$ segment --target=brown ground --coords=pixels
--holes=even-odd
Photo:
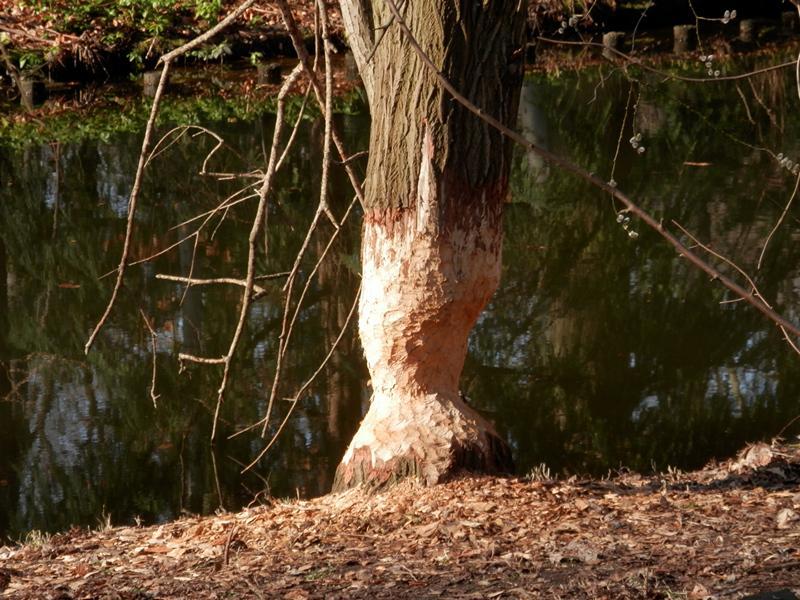
[[[115,527],[96,532],[76,530],[23,546],[0,548],[0,596],[12,598],[88,599],[209,598],[735,598],[769,590],[800,590],[800,446],[759,445],[742,452],[738,460],[686,474],[674,472],[653,478],[628,473],[608,480],[532,481],[518,479],[464,478],[426,490],[408,483],[369,498],[358,491],[306,501],[282,501],[232,514],[188,519],[153,527]]]

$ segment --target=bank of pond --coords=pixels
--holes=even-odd
[[[190,365],[181,373],[177,354],[223,355],[236,323],[240,290],[230,286],[191,287],[155,276],[161,274],[201,278],[242,277],[253,201],[241,202],[189,241],[131,268],[112,316],[88,357],[82,349],[108,298],[124,235],[127,204],[139,154],[142,120],[130,118],[125,127],[101,127],[62,140],[40,125],[41,138],[20,136],[0,149],[0,536],[19,537],[32,530],[64,530],[75,524],[92,525],[103,511],[117,523],[166,521],[181,514],[233,509],[270,495],[312,497],[328,492],[336,466],[369,401],[368,377],[354,326],[347,329],[321,375],[302,397],[276,446],[249,471],[241,472],[265,445],[257,430],[228,438],[263,417],[270,393],[283,317],[282,278],[265,280],[248,318],[221,413],[216,444],[208,442],[221,373],[217,366]],[[747,441],[800,434],[800,373],[798,358],[772,324],[689,265],[639,222],[620,220],[612,198],[529,154],[516,154],[508,203],[502,285],[473,333],[461,386],[473,405],[488,415],[511,444],[519,473],[602,474],[624,467],[645,471],[698,467],[711,458],[727,458]],[[755,276],[760,292],[787,318],[798,322],[800,232],[796,212],[788,211],[761,258],[761,250],[793,193],[800,154],[794,71],[770,69],[746,80],[695,84],[643,73],[637,79],[609,64],[585,70],[529,77],[523,88],[518,128],[530,139],[616,184],[667,225],[674,222]],[[323,227],[311,240],[299,279],[312,279],[286,360],[276,410],[266,433],[274,433],[291,404],[286,401],[321,364],[350,311],[359,283],[359,210],[354,211],[318,272],[313,267],[333,230]],[[207,135],[173,135],[172,141],[146,170],[132,251],[135,260],[152,256],[195,231],[195,218],[247,183],[197,175],[217,140]],[[280,172],[269,210],[268,253],[257,265],[259,274],[280,273],[290,269],[316,206],[323,123],[311,113],[300,122],[299,143]],[[207,101],[218,112],[183,109],[164,115],[159,135],[179,124],[204,125],[224,139],[208,171],[247,174],[263,167],[275,120],[271,113]],[[368,148],[369,116],[365,110],[348,110],[335,117],[351,154]],[[330,208],[342,216],[353,196],[340,165],[334,168]],[[724,63],[726,74],[762,67],[781,59],[762,55],[745,64]],[[156,404],[151,398],[154,346]],[[353,163],[363,174],[365,158]]]

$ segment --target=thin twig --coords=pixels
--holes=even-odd
[[[202,279],[164,274],[159,273],[155,275],[156,279],[186,283],[187,287],[220,284],[228,284],[244,287],[248,284],[245,280],[232,278],[218,278]],[[253,289],[256,294],[265,294],[267,290],[254,284]]]
[[[768,235],[761,250],[757,264],[757,270],[761,269],[763,259],[767,249],[767,247],[775,233],[781,226],[795,198],[800,187],[800,175],[798,175],[796,179],[795,185],[792,193],[779,218]]]
[[[294,330],[294,325],[298,319],[300,310],[315,275],[342,229],[341,226],[333,232],[306,281],[296,305],[291,319],[288,317],[290,310],[293,287],[297,270],[293,270],[289,277],[289,287],[284,307],[284,312],[279,340],[278,353],[276,363],[276,371],[272,386],[265,416],[259,423],[263,423],[262,436],[266,435],[266,431],[277,394],[279,381],[281,377],[283,361]],[[342,226],[346,222],[358,200],[355,196],[341,220]],[[310,228],[305,243],[306,247],[321,212],[317,210],[314,222]]]
[[[652,73],[659,75],[665,78],[678,81],[702,83],[710,83],[722,81],[733,81],[747,79],[755,75],[797,66],[795,60],[789,61],[743,73],[734,75],[722,75],[718,77],[694,77],[677,75],[665,72],[649,65],[643,60],[597,42],[560,40],[538,36],[537,40],[552,44],[591,47],[596,47],[614,55],[628,63],[632,64]]]
[[[233,539],[239,528],[239,524],[234,524],[231,528],[227,536],[224,548],[223,555],[223,565],[228,565],[230,556],[230,550]]]
[[[306,392],[331,358],[344,335],[355,312],[361,292],[361,284],[360,284],[352,305],[344,323],[336,339],[331,346],[326,356],[317,369],[305,383],[300,388],[291,400],[292,403],[280,425],[267,444],[259,453],[240,473],[243,473],[255,466],[274,444],[284,429],[304,393]]]
[[[217,364],[226,364],[226,357],[211,358],[207,357],[201,357],[194,355],[186,353],[179,353],[178,357],[179,363],[186,362],[193,362],[195,363],[212,365]]]
[[[287,0],[274,0],[280,11],[295,50],[306,72],[313,87],[319,106],[324,108],[323,91],[314,70],[302,36],[289,6]],[[335,124],[331,123],[331,135],[351,184],[362,206],[366,205],[361,182],[348,162],[349,158]]]
[[[242,297],[239,317],[224,363],[224,369],[221,383],[218,390],[217,401],[212,427],[211,440],[215,440],[219,414],[230,371],[232,359],[242,333],[252,298],[255,274],[255,264],[258,236],[264,223],[264,216],[267,206],[267,200],[271,191],[278,154],[278,148],[283,127],[283,116],[286,96],[289,90],[302,71],[299,63],[285,80],[279,92],[277,100],[276,120],[269,160],[267,168],[259,194],[259,202],[248,239],[248,255],[244,291]]]
[[[121,288],[125,273],[132,240],[138,198],[146,162],[146,155],[149,148],[162,95],[168,78],[170,64],[168,60],[164,64],[147,123],[141,149],[136,173],[128,204],[128,214],[124,242],[119,264],[117,268],[117,276],[111,296],[103,313],[90,335],[83,350],[87,355],[95,339],[109,317]]]
[[[150,333],[152,346],[152,373],[150,391],[150,395],[154,408],[158,408],[157,402],[160,395],[155,393],[157,370],[156,354],[157,344],[157,337],[155,332],[144,312],[140,308],[140,313],[145,324]]]
[[[134,219],[148,150],[150,146],[156,119],[172,61],[208,40],[232,23],[251,6],[255,3],[255,0],[246,0],[213,27],[207,31],[179,47],[164,55],[159,59],[159,63],[163,63],[160,80],[156,90],[147,123],[140,153],[135,177],[128,204],[128,215],[125,238],[117,272],[117,278],[111,296],[103,313],[90,335],[83,350],[87,355],[99,332],[105,324],[110,315],[123,282],[129,254],[134,226]]]
[[[708,253],[724,262],[736,270],[747,282],[751,286],[752,292],[747,296],[757,298],[765,307],[771,310],[772,307],[758,289],[751,277],[740,267],[730,259],[712,249],[701,242],[677,222],[673,220],[673,224],[695,243],[699,247]],[[782,333],[785,340],[796,353],[800,354],[800,349],[797,345],[791,338],[783,325],[779,324],[778,326]],[[744,296],[740,299],[747,299]]]
[[[744,94],[741,89],[740,85],[737,83],[735,87],[741,99],[745,109],[749,122],[754,125],[756,124],[755,120],[754,120],[750,110],[749,105]]]
[[[332,214],[328,204],[328,196],[331,141],[331,131],[333,115],[333,76],[331,62],[331,43],[329,33],[329,20],[326,7],[326,3],[322,0],[317,0],[317,8],[321,17],[322,31],[322,40],[325,70],[325,94],[324,117],[325,128],[324,132],[322,168],[319,205],[336,229],[340,226]]]
[[[203,44],[225,29],[247,10],[255,4],[256,0],[246,0],[210,29],[181,46],[162,56],[159,62],[167,63],[185,54],[189,51]]]

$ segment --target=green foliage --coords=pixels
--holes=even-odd
[[[24,72],[31,71],[35,69],[44,63],[43,56],[35,52],[23,52],[17,56],[17,63],[20,70]]]
[[[139,30],[148,36],[160,36],[179,14],[188,8],[184,0],[120,0],[116,2],[108,2],[104,0],[89,0],[77,3],[60,0],[25,0],[21,5],[33,9],[37,13],[49,19],[53,25],[71,33],[79,34],[92,29],[100,29],[108,35],[121,30],[130,29]]]
[[[205,61],[222,60],[224,57],[232,54],[232,49],[228,43],[224,40],[217,44],[208,44],[204,45],[199,48],[188,53],[189,56]]]
[[[7,147],[18,149],[34,144],[44,144],[52,142],[76,142],[84,140],[108,140],[115,133],[138,131],[143,128],[149,115],[150,101],[142,99],[125,100],[117,98],[104,107],[86,111],[78,115],[73,112],[56,115],[34,121],[16,122],[0,114],[0,148]],[[244,96],[235,96],[232,100],[216,95],[199,97],[168,98],[163,102],[159,115],[158,124],[164,125],[223,122],[232,122],[252,119],[261,114],[274,113],[277,104],[274,97],[256,99]],[[337,114],[354,115],[367,113],[366,101],[361,90],[355,90],[348,95],[335,99],[333,111]],[[297,118],[303,104],[303,96],[295,96],[287,99],[285,113],[287,120],[291,122]],[[306,103],[303,115],[306,120],[316,119],[321,114],[315,103]]]
[[[217,21],[222,7],[222,0],[195,0],[195,14],[197,18],[212,22]]]
[[[254,67],[258,65],[263,57],[263,53],[258,51],[255,51],[250,53],[249,60],[250,64]]]

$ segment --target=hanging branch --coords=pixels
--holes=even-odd
[[[775,311],[761,299],[718,271],[686,246],[648,213],[617,188],[609,184],[566,159],[530,142],[517,132],[507,127],[494,117],[475,105],[466,98],[445,78],[419,45],[398,10],[393,0],[384,0],[395,17],[395,24],[401,28],[409,43],[420,58],[436,76],[441,86],[451,94],[465,108],[524,148],[537,154],[547,161],[605,191],[625,205],[624,211],[632,213],[674,247],[678,254],[740,297],[776,324],[795,336],[800,337],[800,329]],[[759,71],[773,70],[796,64],[793,62]],[[739,76],[726,79],[739,79],[743,77]]]
[[[770,241],[783,222],[797,195],[800,184],[800,174],[796,179],[795,185],[792,193],[779,218],[769,233],[762,247],[757,264],[757,270],[761,269],[763,259]]]
[[[254,4],[256,0],[246,0],[212,28],[183,45],[162,56],[159,61],[163,65],[158,85],[154,97],[147,123],[140,153],[135,177],[128,203],[128,215],[124,242],[119,264],[116,270],[117,276],[111,296],[103,313],[90,334],[83,351],[88,354],[97,336],[110,316],[122,285],[130,251],[130,247],[134,229],[134,219],[145,166],[147,162],[146,157],[148,153],[161,100],[168,77],[172,61],[182,56],[223,30]]]
[[[287,412],[276,431],[265,446],[251,462],[242,469],[241,473],[246,472],[256,465],[275,443],[284,429],[299,402],[302,397],[324,368],[334,353],[349,326],[359,301],[361,290],[360,284],[350,310],[342,327],[337,337],[334,341],[324,359],[315,371],[298,390],[290,400],[291,404]]]
[[[117,276],[111,296],[103,313],[90,335],[83,350],[87,355],[97,336],[109,317],[121,288],[127,266],[134,229],[134,221],[145,165],[147,161],[146,156],[149,148],[162,95],[168,78],[170,63],[165,62],[154,98],[149,117],[147,123],[140,153],[134,182],[128,204],[128,215],[124,242],[119,264],[116,270]]]
[[[152,370],[150,390],[150,395],[154,408],[158,408],[157,402],[160,395],[156,393],[157,361],[156,363],[157,355],[157,335],[144,312],[140,308],[140,314],[151,336],[152,358]]]
[[[285,106],[285,100],[289,90],[301,73],[301,67],[299,63],[286,79],[279,92],[277,100],[276,121],[267,169],[259,194],[259,202],[248,239],[248,252],[246,276],[239,317],[227,354],[223,359],[224,371],[218,391],[211,435],[211,441],[215,440],[219,414],[230,371],[231,362],[243,330],[249,308],[252,300],[255,276],[255,261],[258,236],[264,223],[264,217],[275,172],[283,126],[283,117]]]
[[[263,420],[262,436],[265,435],[273,408],[281,378],[283,360],[291,334],[293,322],[288,324],[287,319],[292,299],[295,280],[304,256],[321,216],[324,212],[338,232],[339,225],[331,213],[327,201],[329,179],[330,149],[332,125],[332,74],[330,60],[330,42],[328,34],[328,17],[324,5],[318,1],[316,7],[316,13],[321,19],[323,34],[322,44],[324,56],[325,100],[322,106],[325,126],[319,202],[313,218],[301,247],[297,254],[286,283],[283,289],[286,294],[281,332],[278,342],[278,351],[276,366],[265,416]],[[303,295],[297,305],[298,311],[302,303]],[[309,276],[307,284],[312,280]]]
[[[324,93],[315,72],[309,55],[305,47],[301,33],[286,0],[275,0],[281,12],[283,20],[292,41],[295,50],[313,87],[318,104],[324,109]],[[361,183],[349,162],[350,158],[345,149],[342,140],[334,123],[331,123],[330,130],[331,136],[352,186],[362,206],[365,202]]]

